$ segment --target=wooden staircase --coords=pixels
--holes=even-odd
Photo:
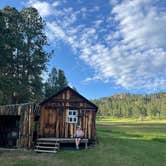
[[[60,146],[58,145],[60,145],[58,141],[53,139],[45,138],[39,138],[37,141],[34,151],[36,152],[51,153],[56,153],[59,149]]]

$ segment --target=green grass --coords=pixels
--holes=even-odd
[[[56,154],[40,154],[32,152],[25,152],[21,151],[15,152],[4,152],[0,151],[0,165],[5,166],[57,166],[107,166],[159,166],[166,166],[166,121],[162,120],[163,121],[143,121],[143,122],[136,120],[113,120],[108,118],[107,120],[102,120],[98,121],[97,129],[98,143],[96,148],[87,150],[82,150],[78,151],[72,150],[61,151]]]

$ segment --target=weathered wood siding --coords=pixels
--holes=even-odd
[[[78,110],[78,123],[81,127],[83,130],[85,134],[85,138],[94,139],[96,134],[96,127],[95,123],[96,115],[96,108],[95,108],[85,100],[79,96],[74,92],[69,89],[67,90],[52,98],[52,99],[41,105],[40,109],[40,113],[39,128],[38,137],[52,137],[69,138],[73,138],[75,133],[77,124],[72,123],[68,123],[66,122],[67,110],[70,109],[74,109]]]
[[[26,109],[26,111],[21,112],[22,116],[21,114],[20,124],[19,137],[18,142],[18,146],[20,147],[27,148],[31,148],[33,145],[33,138],[34,120],[35,114],[34,116],[33,108],[32,106],[28,106]]]
[[[17,136],[17,147],[22,148],[32,148],[33,144],[33,140],[34,124],[35,116],[39,116],[39,112],[38,107],[39,109],[38,105],[31,103],[28,103],[24,104],[19,104],[3,106],[0,106],[0,115],[3,120],[4,115],[6,117],[10,116],[10,117],[14,116],[13,117],[17,116],[19,119],[19,124]]]

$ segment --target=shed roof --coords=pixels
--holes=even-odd
[[[0,107],[0,117],[1,115],[10,116],[20,116],[22,112],[30,110],[32,110],[32,112],[33,112],[35,116],[39,116],[39,105],[34,103],[22,103],[18,104],[4,105],[2,105]]]
[[[98,110],[98,107],[93,103],[87,99],[79,93],[70,87],[68,86],[60,90],[56,93],[50,97],[40,103],[39,105],[42,105],[48,102],[52,99],[57,96],[61,93],[62,93],[67,90],[71,90],[73,92],[88,103],[89,104],[97,110]]]

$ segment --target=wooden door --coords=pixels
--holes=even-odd
[[[55,114],[56,114],[55,110],[50,110],[49,119],[49,133],[50,137],[55,137],[55,131],[56,123]]]
[[[56,137],[56,110],[48,109],[50,110],[45,111],[45,116],[44,114],[45,118],[45,126],[44,133],[45,137]]]

